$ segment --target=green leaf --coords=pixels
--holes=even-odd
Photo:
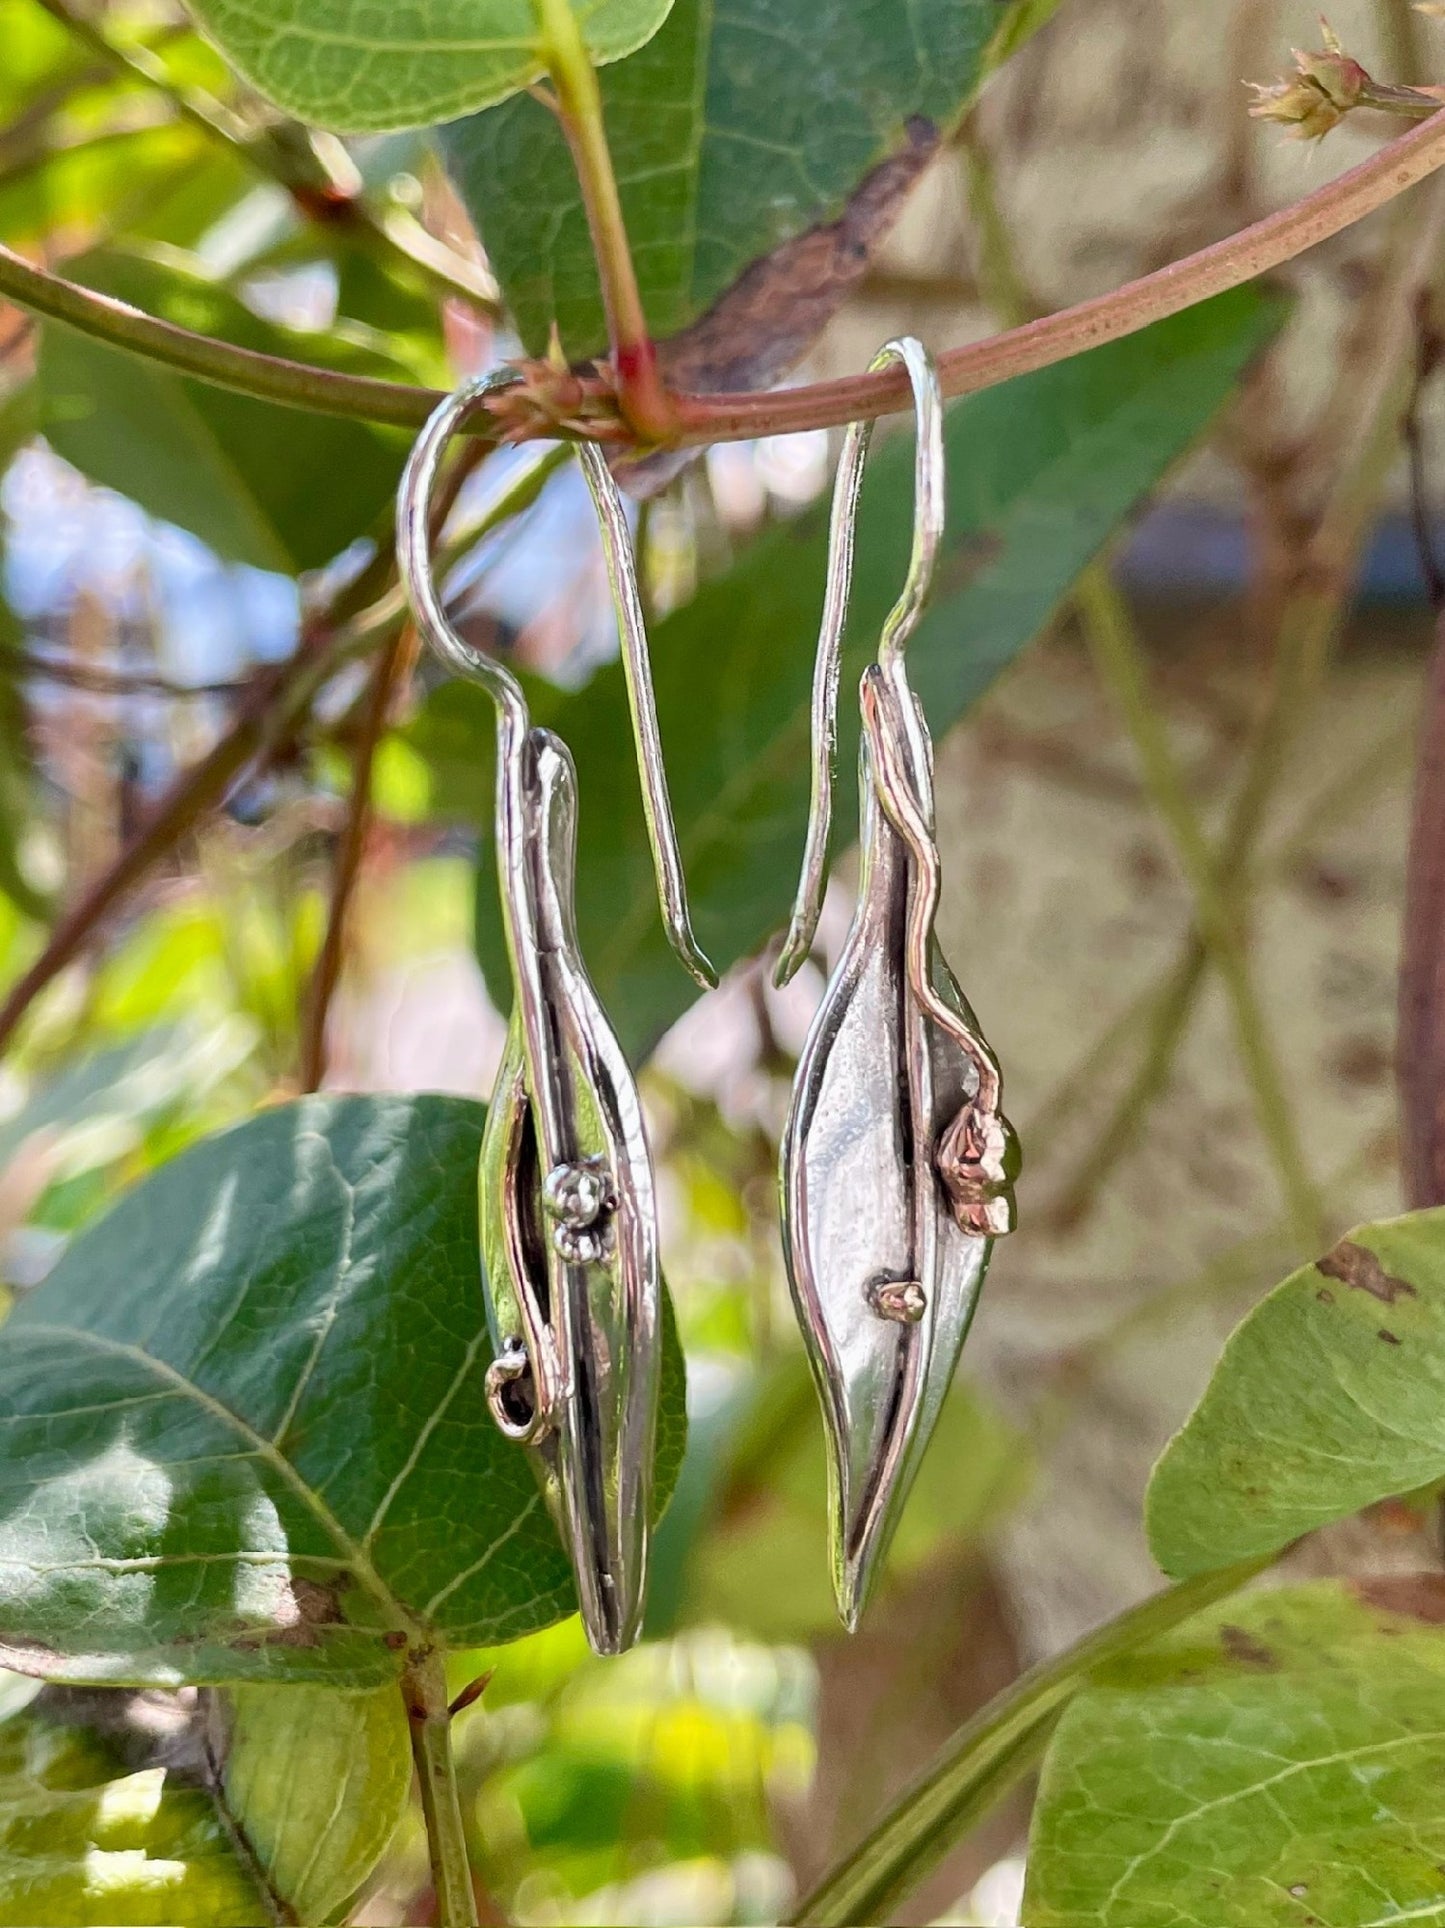
[[[1445,1210],[1430,1210],[1356,1229],[1323,1259],[1294,1273],[1265,1298],[1231,1336],[1197,1409],[1161,1457],[1149,1486],[1147,1516],[1151,1547],[1163,1570],[1179,1577],[1282,1548],[1299,1536],[1375,1501],[1445,1479]]]
[[[475,1187],[483,1108],[458,1098],[345,1097],[279,1106],[194,1147],[157,1172],[71,1245],[50,1276],[9,1318],[0,1366],[0,1662],[56,1678],[161,1683],[274,1679],[369,1687],[397,1674],[409,1642],[479,1645],[515,1638],[572,1610],[570,1570],[525,1455],[498,1434],[484,1405],[483,1378],[491,1356],[479,1285]],[[671,1338],[658,1451],[662,1496],[676,1477],[683,1433],[681,1364]]]
[[[367,1694],[342,1693],[319,1687],[244,1686],[233,1691],[234,1714],[223,1781],[227,1810],[241,1830],[273,1893],[283,1899],[299,1922],[324,1922],[359,1890],[376,1866],[407,1806],[413,1772],[408,1727],[400,1691],[390,1683]]]
[[[210,1794],[160,1765],[131,1772],[100,1736],[46,1717],[41,1702],[0,1721],[0,1925],[31,1928],[38,1923],[64,1923],[69,1928],[125,1928],[125,1924],[169,1924],[173,1928],[251,1928],[270,1917],[267,1904],[242,1867]]]
[[[1079,573],[1208,423],[1282,316],[1279,303],[1253,290],[1237,290],[1141,333],[972,398],[948,411],[948,535],[933,603],[909,647],[910,672],[936,734],[947,731],[1045,624]],[[705,950],[723,968],[754,951],[784,922],[795,888],[807,811],[809,702],[826,558],[826,504],[756,541],[733,570],[655,628],[653,649],[660,727],[696,922]],[[569,741],[579,770],[578,914],[582,946],[599,993],[633,1058],[643,1057],[695,995],[661,934],[620,668],[612,664],[576,695],[536,691],[537,716]],[[857,679],[904,577],[912,516],[912,445],[898,436],[874,455],[865,478],[840,716],[836,821],[851,839],[856,815]],[[490,824],[492,708],[481,691],[448,683],[431,697],[414,738],[436,768],[438,808],[465,810]],[[484,837],[477,895],[478,948],[494,999],[508,1001],[508,980],[490,836]]]
[[[43,330],[40,369],[45,434],[54,450],[93,479],[130,497],[149,513],[192,531],[223,557],[288,574],[325,564],[362,533],[387,508],[406,453],[404,437],[358,422],[299,414],[181,377],[57,325]],[[90,257],[71,272],[85,284],[185,326],[253,349],[366,372],[397,373],[390,364],[322,334],[297,335],[261,320],[231,295],[198,275],[141,256],[116,252]]]
[[[1445,1814],[1439,1794],[1445,1759],[1445,1581],[1430,1575],[1348,1586],[1333,1582],[1260,1594],[1218,1609],[1137,1655],[1119,1660],[1067,1709],[1049,1750],[1033,1822],[1023,1917],[1031,1928],[1139,1928],[1168,1923],[1170,1928],[1372,1928],[1379,1923],[1445,1921]]]
[[[827,1874],[792,1917],[803,1928],[845,1928],[892,1918],[897,1904],[1007,1791],[1031,1772],[1062,1709],[1108,1663],[1192,1618],[1254,1577],[1259,1562],[1196,1578],[1145,1600],[1024,1675],[962,1726],[918,1779],[903,1791],[863,1840]]]
[[[644,304],[654,334],[672,336],[696,319],[759,258],[840,217],[865,178],[887,162],[899,178],[878,177],[848,223],[778,281],[764,321],[756,306],[730,356],[740,364],[711,385],[753,386],[758,374],[745,366],[775,352],[760,331],[798,331],[789,304],[828,295],[802,332],[804,344],[866,266],[867,245],[890,217],[934,145],[937,129],[953,122],[973,97],[1001,17],[998,0],[825,0],[742,0],[725,12],[702,0],[678,0],[665,24],[640,54],[601,77],[607,131]],[[530,351],[542,353],[554,319],[571,356],[596,354],[607,346],[605,319],[575,172],[556,118],[533,98],[522,97],[443,131],[442,145]]]
[[[287,0],[189,0],[200,26],[241,74],[278,106],[312,123],[343,133],[423,126],[500,101],[544,75],[544,0],[414,0],[408,7],[375,6],[368,0],[317,0],[302,10]],[[594,63],[617,61],[649,40],[666,16],[671,0],[568,0]]]

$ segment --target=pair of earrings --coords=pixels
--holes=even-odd
[[[942,403],[935,370],[921,343],[889,342],[872,367],[902,362],[912,382],[917,422],[914,544],[906,584],[861,684],[861,880],[856,914],[801,1056],[781,1152],[784,1256],[829,1435],[834,1594],[846,1626],[856,1626],[951,1381],[995,1238],[1011,1229],[1016,1152],[1000,1107],[1000,1070],[935,942],[940,865],[935,839],[931,738],[906,674],[903,650],[922,612],[945,520]],[[488,1316],[498,1353],[485,1381],[489,1408],[503,1434],[531,1451],[573,1567],[586,1634],[598,1653],[620,1653],[638,1637],[644,1610],[661,1356],[661,1283],[654,1175],[636,1082],[584,969],[573,919],[576,770],[561,739],[531,724],[521,686],[504,666],[469,646],[448,620],[430,568],[429,504],[443,449],[467,417],[512,376],[504,372],[469,383],[438,407],[413,448],[398,501],[398,562],[420,633],[451,670],[482,683],[497,705],[496,835],[501,907],[515,992],[510,1027],[482,1144],[479,1205]],[[635,560],[621,496],[600,448],[582,443],[577,450],[598,517],[618,624],[647,823],[664,919],[676,954],[703,987],[717,978],[693,936],[663,765]],[[855,424],[846,435],[833,496],[827,587],[814,683],[812,799],[802,881],[776,976],[784,984],[808,957],[826,876],[841,653],[868,426]]]

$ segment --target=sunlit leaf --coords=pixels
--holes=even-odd
[[[1299,1536],[1374,1501],[1445,1479],[1445,1210],[1430,1210],[1356,1229],[1323,1258],[1288,1277],[1243,1322],[1226,1345],[1203,1399],[1156,1466],[1146,1502],[1151,1546],[1163,1570],[1181,1577],[1283,1547]]]
[[[9,1665],[68,1679],[138,1682],[285,1680],[371,1686],[397,1673],[409,1642],[469,1644],[510,1639],[572,1610],[571,1572],[525,1457],[498,1434],[484,1405],[483,1376],[492,1356],[480,1294],[475,1183],[483,1110],[460,1098],[311,1099],[268,1111],[172,1160],[72,1244],[45,1283],[11,1314],[0,1348],[0,1635]],[[672,1339],[660,1430],[659,1483],[664,1496],[674,1481],[683,1434],[680,1363]]]
[[[257,1685],[235,1689],[223,1785],[228,1812],[242,1831],[270,1887],[303,1923],[325,1921],[364,1884],[383,1853],[407,1805],[412,1769],[408,1728],[401,1695],[395,1684],[367,1693],[343,1693],[330,1688]]]
[[[244,1058],[249,1043],[245,1025],[221,1022],[203,1036],[185,1026],[158,1027],[98,1052],[78,1054],[35,1088],[17,1108],[0,1118],[0,1168],[28,1142],[42,1138],[54,1173],[70,1175],[134,1150],[147,1128],[186,1102],[203,1102],[211,1085]]]
[[[22,1928],[62,1922],[69,1928],[126,1928],[130,1924],[170,1924],[172,1928],[250,1928],[273,1917],[270,1906],[243,1865],[209,1792],[159,1764],[131,1772],[103,1738],[46,1715],[43,1701],[0,1721],[0,1924]]]
[[[545,7],[540,0],[415,0],[407,8],[376,7],[363,0],[317,0],[302,11],[284,0],[189,0],[197,21],[241,74],[277,105],[318,126],[348,133],[421,126],[497,102],[544,74]],[[666,16],[671,0],[568,0],[594,62],[616,61],[646,42]]]
[[[1033,1928],[1154,1928],[1294,1928],[1445,1921],[1445,1814],[1438,1793],[1445,1757],[1445,1582],[1429,1576],[1357,1584],[1326,1583],[1238,1599],[1136,1654],[1116,1661],[1067,1710],[1049,1749],[1032,1829],[1023,1919]]]

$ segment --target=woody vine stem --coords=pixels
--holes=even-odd
[[[1382,207],[1445,165],[1445,109],[1305,198],[1219,242],[1100,297],[939,356],[943,392],[951,398],[978,391],[1124,336],[1283,265]],[[492,401],[491,420],[481,419],[477,432],[514,442],[540,436],[691,446],[834,426],[903,409],[906,385],[893,370],[762,394],[670,394],[666,431],[641,433],[634,386],[630,423],[621,384],[604,375],[577,376],[546,363],[530,363],[523,384]],[[79,286],[0,246],[0,298],[120,348],[215,385],[287,406],[417,429],[443,397],[432,389],[342,373],[255,351],[191,331]]]

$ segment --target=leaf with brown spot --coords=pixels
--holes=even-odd
[[[1316,1269],[1324,1276],[1344,1283],[1354,1289],[1368,1293],[1387,1305],[1393,1305],[1400,1296],[1416,1296],[1415,1288],[1407,1281],[1386,1273],[1373,1252],[1347,1239],[1343,1240],[1317,1263]]]
[[[1165,1571],[1183,1577],[1281,1549],[1306,1532],[1380,1501],[1445,1479],[1445,1209],[1435,1209],[1359,1228],[1316,1265],[1304,1266],[1271,1292],[1231,1336],[1196,1410],[1162,1456],[1150,1484],[1146,1508],[1151,1546]],[[1318,1283],[1322,1274],[1350,1289],[1334,1292]],[[1382,1302],[1392,1308],[1389,1328],[1378,1323]]]
[[[1337,1581],[1252,1594],[1215,1609],[1101,1671],[1068,1708],[1048,1749],[1031,1829],[1023,1920],[1039,1928],[1300,1928],[1310,1920],[1340,1928],[1364,1923],[1445,1921],[1445,1814],[1437,1792],[1445,1770],[1445,1636],[1434,1613],[1411,1611],[1417,1595],[1433,1601],[1442,1583],[1430,1574],[1369,1592]]]
[[[637,55],[599,73],[607,130],[644,305],[654,336],[667,342],[672,377],[698,387],[755,387],[776,378],[796,361],[861,275],[942,129],[955,124],[985,77],[991,52],[1038,25],[1055,0],[867,0],[736,0],[724,13],[696,0],[678,0],[660,31]],[[533,99],[522,96],[442,130],[443,150],[530,352],[544,353],[554,321],[570,358],[601,355],[608,341],[589,236],[569,152],[555,116]]]
[[[1387,1575],[1358,1578],[1347,1583],[1356,1596],[1367,1604],[1390,1614],[1418,1620],[1430,1625],[1445,1625],[1445,1574],[1419,1573],[1408,1575]]]

